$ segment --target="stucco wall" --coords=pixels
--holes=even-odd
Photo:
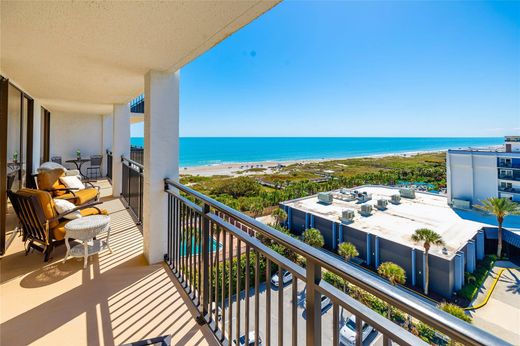
[[[102,146],[103,142],[103,119],[101,115],[93,115],[70,113],[53,112],[51,115],[50,128],[50,157],[55,156],[61,156],[63,161],[75,158],[77,149],[81,150],[81,156],[87,158],[91,155],[99,154],[103,154],[104,150]],[[82,172],[86,174],[86,168],[90,164],[86,163],[82,168]],[[73,164],[64,164],[69,168],[74,168]],[[103,175],[105,170],[102,170]]]
[[[469,200],[473,200],[473,172],[471,155],[461,154],[450,154],[449,164],[450,162],[451,183],[450,185],[451,189],[450,194],[451,198]]]
[[[497,177],[498,173],[497,164],[497,158],[493,156],[475,155],[473,156],[474,182],[474,190],[473,203],[476,204],[490,197],[498,197],[498,188]]]
[[[429,256],[430,272],[430,290],[447,298],[451,296],[453,292],[453,280],[454,271],[453,260],[449,261],[445,259],[434,256]],[[412,262],[411,247],[381,238],[379,238],[379,263],[390,261],[399,265],[405,269],[408,283],[411,283],[412,277]],[[367,240],[366,232],[353,228],[343,224],[342,229],[342,237],[343,241],[350,242],[355,245],[359,253],[359,258],[366,260],[367,252],[366,240]],[[315,227],[321,232],[325,240],[325,249],[332,250],[332,232],[331,221],[327,220],[315,215],[314,218]],[[305,213],[293,208],[291,222],[291,231],[295,234],[299,235],[303,232],[305,223]],[[416,248],[416,266],[415,270],[416,278],[416,287],[423,288],[423,251]],[[370,249],[370,267],[375,271],[375,238],[373,234],[370,239],[371,244]]]

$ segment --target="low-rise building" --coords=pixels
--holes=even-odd
[[[281,205],[288,215],[287,226],[295,234],[300,235],[305,229],[314,228],[320,230],[325,240],[325,248],[330,251],[336,251],[339,243],[348,241],[355,245],[359,253],[359,257],[368,268],[376,269],[381,262],[392,261],[405,269],[408,283],[419,288],[424,287],[425,267],[423,243],[414,243],[410,238],[416,229],[429,228],[441,234],[446,246],[432,246],[429,259],[430,271],[430,290],[445,297],[449,297],[463,286],[465,272],[474,272],[477,261],[484,258],[487,246],[489,252],[495,252],[493,246],[496,235],[493,217],[473,210],[461,210],[452,208],[448,205],[446,196],[423,192],[415,192],[414,198],[405,198],[399,189],[383,186],[370,186],[366,185],[349,190],[343,189],[330,192],[333,198],[331,203],[323,203],[316,195],[284,202]],[[510,218],[507,225],[513,229],[520,229],[520,218]],[[520,239],[520,232],[509,231],[511,235]],[[345,218],[344,211],[351,216]],[[403,198],[392,198],[392,196],[402,196]],[[368,200],[362,196],[372,196]],[[384,204],[384,209],[377,206]],[[388,203],[380,203],[385,199]]]

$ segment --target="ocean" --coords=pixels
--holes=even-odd
[[[180,137],[180,166],[185,167],[229,163],[296,160],[305,159],[344,158],[408,152],[442,150],[460,148],[491,146],[503,144],[503,137],[492,138],[488,137],[470,138],[441,138],[380,137],[227,137]],[[131,137],[131,144],[135,146],[144,146],[144,137]]]

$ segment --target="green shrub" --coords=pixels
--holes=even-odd
[[[444,311],[460,319],[469,323],[471,323],[472,319],[469,315],[465,314],[464,309],[459,306],[454,304],[448,303],[442,302],[444,303],[439,304],[439,308]]]
[[[486,255],[485,258],[477,263],[477,266],[473,274],[465,273],[466,281],[465,285],[458,291],[458,295],[470,301],[475,297],[479,289],[484,282],[490,270],[492,269],[497,258],[496,255]]]
[[[418,322],[416,326],[420,338],[424,340],[425,342],[432,343],[435,338],[435,330],[427,325],[421,322]]]

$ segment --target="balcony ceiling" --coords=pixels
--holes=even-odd
[[[1,1],[0,73],[9,78],[52,111],[64,111],[101,114],[111,112],[113,104],[128,102],[144,90],[144,75],[150,70],[175,71],[194,59],[277,4],[279,0],[261,1],[215,1],[129,2],[109,1],[105,2],[85,1],[46,2],[34,1],[23,2],[13,1]]]

